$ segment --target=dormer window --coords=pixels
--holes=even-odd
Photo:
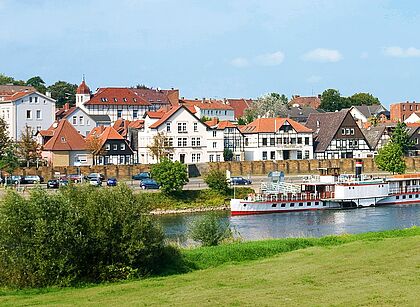
[[[320,123],[318,119],[316,122],[317,129],[318,128],[320,127]]]
[[[113,99],[115,103],[116,102],[118,101],[117,98],[114,97]]]
[[[133,101],[136,102],[137,102],[137,98],[133,98]]]
[[[64,138],[62,135],[61,140],[61,142],[64,143],[66,142],[65,136]]]
[[[127,102],[127,98],[124,97],[123,100],[125,102]]]

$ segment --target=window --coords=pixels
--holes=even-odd
[[[108,152],[110,149],[110,144],[106,144],[105,147],[105,148]]]
[[[247,138],[245,138],[245,146],[248,146],[249,144],[249,139]]]
[[[350,130],[350,134],[353,135],[355,134],[355,132],[354,128],[351,128]]]
[[[267,160],[267,151],[263,151],[262,154],[262,160]]]
[[[125,150],[125,144],[120,144],[120,148],[121,150]]]
[[[84,117],[83,116],[79,116],[79,125],[84,125]]]
[[[164,144],[164,146],[171,147],[173,147],[173,137],[168,137],[170,138],[166,138]]]
[[[290,139],[291,143],[292,144],[296,144],[296,138],[292,138]]]
[[[262,138],[262,144],[263,146],[267,146],[267,138]]]
[[[201,146],[201,140],[198,136],[196,139],[196,144],[198,147]]]
[[[27,110],[26,113],[26,118],[28,119],[32,119],[32,111],[31,110]]]
[[[216,148],[217,146],[217,142],[213,142],[213,148]]]
[[[214,155],[212,154],[210,155],[209,156],[209,162],[214,162]]]
[[[344,128],[341,129],[342,135],[343,135],[347,134],[346,133]]]
[[[32,103],[33,98],[31,97],[29,97],[29,102]]]
[[[275,151],[271,151],[270,154],[270,158],[271,160],[275,160]]]
[[[318,206],[319,204],[318,200],[316,203],[315,201],[315,206]]]
[[[41,119],[41,110],[36,110],[36,117],[37,119]]]
[[[198,125],[195,121],[195,123],[193,123],[193,127],[195,133],[196,132],[198,131]]]
[[[299,206],[303,206],[303,203],[299,203]]]
[[[122,110],[117,110],[117,118],[122,118]]]
[[[347,135],[350,135],[350,128],[346,128],[345,130]]]
[[[166,131],[169,132],[171,131],[171,122],[167,122],[166,125]]]
[[[137,118],[138,116],[138,110],[133,110],[133,118]]]
[[[34,97],[35,104],[36,103],[38,103],[38,97]]]
[[[221,156],[219,155],[220,154],[216,155],[216,162],[220,162],[221,158],[220,160]]]
[[[168,156],[169,160],[173,161],[174,156],[173,153],[169,153]]]
[[[187,131],[186,126],[186,122],[179,122],[177,123],[178,129],[178,133],[186,133]]]
[[[217,135],[217,131],[213,131],[213,137],[216,137]]]
[[[38,131],[39,131],[43,128],[41,126],[37,126],[36,129]]]
[[[311,206],[311,202],[307,202],[307,206]]]
[[[196,146],[196,139],[194,136],[191,140],[191,146],[194,147]]]
[[[270,138],[270,146],[274,146],[275,144],[275,138]]]
[[[113,144],[113,149],[114,151],[118,150],[118,144]]]
[[[281,206],[282,207],[284,208],[286,205],[285,203],[282,203]]]
[[[290,207],[294,207],[295,204],[294,203],[290,203],[289,207],[290,205]]]
[[[191,156],[192,158],[191,159],[192,163],[195,163],[196,161],[196,155],[194,152]]]
[[[297,151],[297,159],[300,160],[302,159],[302,151]]]
[[[197,162],[200,162],[201,160],[201,154],[199,153],[195,154],[197,155]]]
[[[297,144],[302,144],[302,137],[298,137],[297,140]]]
[[[305,137],[305,145],[309,145],[309,141],[310,141],[309,137]]]
[[[305,159],[306,160],[310,158],[310,151],[309,150],[305,150],[304,160]]]
[[[61,137],[61,142],[63,143],[67,142],[66,141],[65,137]]]
[[[77,116],[73,116],[72,119],[72,121],[73,125],[77,125]]]

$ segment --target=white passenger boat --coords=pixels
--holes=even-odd
[[[387,178],[375,178],[361,174],[361,164],[356,162],[356,175],[339,175],[339,168],[330,168],[320,169],[320,175],[308,177],[298,183],[285,182],[283,173],[271,173],[269,182],[262,184],[258,194],[250,194],[244,199],[231,199],[230,206],[232,215],[242,215],[310,210],[352,208],[383,205],[420,203],[420,174],[413,174],[397,175]]]

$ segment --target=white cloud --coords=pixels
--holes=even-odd
[[[309,83],[317,83],[321,81],[322,79],[322,77],[317,75],[312,75],[305,80]]]
[[[397,46],[394,46],[390,47],[386,47],[384,50],[385,55],[393,57],[420,57],[420,49],[414,48],[415,47],[410,47],[405,49]]]
[[[341,60],[343,58],[341,54],[338,50],[319,48],[312,50],[303,55],[303,59],[307,61],[324,62],[337,62]]]
[[[262,65],[267,66],[273,66],[281,64],[284,60],[285,56],[283,52],[279,51],[276,51],[278,52],[263,54],[256,57],[256,62]]]
[[[240,68],[246,67],[249,66],[249,62],[246,58],[242,57],[237,57],[230,61],[230,64],[235,67]]]

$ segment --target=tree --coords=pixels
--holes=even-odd
[[[214,246],[219,245],[222,241],[233,237],[228,220],[222,221],[220,219],[214,212],[211,212],[206,214],[191,224],[189,228],[189,234],[191,238],[195,241],[200,242],[204,246]]]
[[[214,190],[223,194],[227,194],[229,191],[229,184],[228,184],[225,172],[215,169],[211,169],[205,176],[204,180],[210,189]]]
[[[391,140],[384,146],[380,149],[374,160],[379,169],[390,172],[395,173],[401,174],[405,172],[406,168],[404,157],[404,153],[402,148],[400,144],[395,143]]]
[[[7,76],[4,74],[0,73],[0,85],[12,84],[13,85],[25,85],[25,82],[22,80],[16,80],[12,77]]]
[[[75,102],[75,96],[77,88],[77,84],[71,84],[67,82],[63,81],[58,81],[52,85],[51,84],[48,88],[48,92],[49,90],[53,99],[56,99],[56,103],[57,107],[59,107],[63,106],[66,102],[70,102],[72,104],[76,103]]]
[[[86,145],[88,150],[92,155],[93,165],[97,164],[96,163],[96,157],[98,156],[102,156],[106,154],[106,151],[104,146],[102,140],[99,135],[95,134],[90,136],[86,139]]]
[[[31,78],[26,81],[26,85],[29,85],[35,87],[36,90],[41,93],[45,94],[47,89],[43,80],[40,76],[36,76]]]
[[[233,157],[233,151],[231,149],[227,148],[225,148],[223,153],[224,161],[232,161]]]
[[[19,157],[20,158],[26,162],[28,168],[30,164],[30,162],[34,162],[41,157],[40,147],[36,140],[34,138],[32,132],[32,128],[26,125],[24,129],[21,133],[21,135],[20,139],[17,144],[17,153]]]
[[[171,194],[176,193],[182,191],[183,186],[189,181],[188,177],[187,166],[183,164],[178,161],[174,162],[166,158],[163,158],[160,163],[156,164],[151,167],[151,177],[155,179],[160,185],[162,191],[166,194]]]
[[[158,132],[153,138],[153,140],[150,146],[148,146],[150,152],[157,160],[157,162],[160,162],[162,158],[167,157],[171,153],[173,153],[174,149],[172,145],[170,143],[168,137],[162,132]]]
[[[288,98],[283,94],[281,95],[277,93],[270,93],[260,97],[245,111],[245,115],[247,119],[247,122],[251,122],[255,119],[259,117],[286,117],[288,110],[287,103],[288,105]]]
[[[398,122],[395,128],[392,132],[391,137],[391,142],[392,142],[399,145],[402,149],[404,154],[407,154],[408,152],[414,145],[413,141],[411,141],[409,136],[407,132],[407,128],[406,124],[402,122]]]
[[[321,97],[321,101],[320,108],[328,112],[333,112],[338,110],[338,111],[351,105],[351,103],[349,99],[345,97],[342,97],[339,91],[335,89],[327,89],[322,93]]]
[[[368,122],[374,127],[376,127],[378,125],[379,119],[377,115],[372,115],[372,116],[368,118]]]
[[[238,120],[237,124],[240,125],[246,125],[247,123],[246,124],[246,119],[242,117],[241,116]]]
[[[8,131],[7,130],[7,124],[3,118],[1,116],[0,119],[0,160],[4,153],[4,150],[8,147],[11,142]]]
[[[205,122],[210,121],[213,119],[211,117],[203,116],[202,116],[200,120],[200,121],[204,123]]]
[[[3,149],[3,154],[0,158],[0,169],[6,171],[9,175],[9,176],[13,175],[13,173],[19,166],[19,160],[16,153],[16,145],[12,143],[10,143],[4,148]]]
[[[373,96],[372,94],[368,93],[357,93],[349,97],[352,106],[369,105],[376,105],[380,104],[380,103],[379,99]]]

